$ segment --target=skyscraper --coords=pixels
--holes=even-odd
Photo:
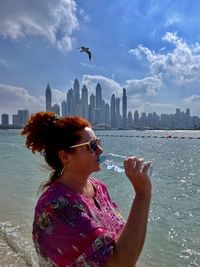
[[[100,83],[97,83],[96,90],[96,109],[100,109],[101,108],[102,96],[102,91]]]
[[[63,100],[61,104],[61,114],[63,117],[67,115],[67,101],[65,100]]]
[[[95,121],[95,97],[93,93],[92,93],[90,97],[89,113],[89,119],[91,123],[94,123]]]
[[[54,104],[52,107],[52,111],[56,114],[60,116],[60,106],[58,104]]]
[[[137,110],[134,112],[134,125],[135,127],[139,127],[139,114]]]
[[[51,111],[52,109],[52,100],[51,89],[49,83],[48,84],[45,92],[46,106],[46,111]]]
[[[110,113],[110,108],[108,103],[106,103],[105,108],[105,124],[109,125],[110,121],[109,123]]]
[[[81,103],[82,101],[82,116],[87,119],[88,119],[88,90],[86,86],[87,85],[83,85],[82,90]]]
[[[17,110],[18,121],[19,125],[25,125],[26,121],[27,122],[29,115],[29,110],[27,109],[23,109],[25,110]]]
[[[80,100],[80,87],[78,79],[75,79],[73,87],[74,93],[74,98],[75,104],[79,104]]]
[[[132,128],[133,126],[132,112],[130,111],[129,110],[127,120],[127,124],[128,128]]]
[[[122,104],[122,112],[123,124],[123,128],[126,128],[127,116],[127,101],[126,90],[127,89],[123,88]]]
[[[116,121],[116,127],[119,128],[121,127],[121,123],[120,112],[120,98],[116,98],[116,107],[115,111]]]
[[[68,90],[67,95],[67,113],[68,115],[72,115],[75,114],[74,99],[73,89],[71,88],[72,89]]]
[[[112,94],[111,99],[110,106],[111,120],[110,124],[112,128],[115,128],[116,127],[116,123],[115,108],[115,94]]]
[[[9,123],[9,115],[5,113],[1,115],[1,123],[3,126],[7,126]]]

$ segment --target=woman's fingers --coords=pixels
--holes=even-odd
[[[137,160],[135,164],[135,168],[136,172],[140,172],[142,169],[142,165],[144,161],[144,158],[141,158],[137,159]]]
[[[143,172],[143,168],[145,171],[147,167],[148,169],[148,166],[145,167],[145,170],[143,166],[144,160],[144,158],[130,157],[128,158],[124,161],[124,165],[125,171],[133,173],[139,173]]]
[[[131,157],[127,158],[124,162],[124,167],[126,175],[129,177],[129,174],[130,176],[132,172],[133,174],[136,164],[137,158],[135,157]]]
[[[148,171],[151,165],[151,161],[144,162],[144,159],[142,158],[132,157],[128,157],[124,162],[125,173],[128,178],[133,185],[134,188],[137,193],[144,192],[148,191],[148,188],[150,188],[150,181],[148,177]]]
[[[144,175],[148,175],[148,172],[151,165],[151,161],[150,160],[146,162],[145,162],[143,166],[143,171]]]

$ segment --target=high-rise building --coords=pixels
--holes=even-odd
[[[190,126],[190,116],[191,118],[190,114],[190,110],[191,109],[187,108],[185,114],[185,128],[189,128]]]
[[[110,108],[108,103],[106,103],[105,108],[105,124],[108,125],[110,124]]]
[[[96,122],[95,121],[95,97],[93,93],[92,93],[90,97],[89,113],[89,121],[92,123]]]
[[[115,94],[112,94],[111,99],[110,106],[110,110],[111,116],[110,125],[112,128],[116,128],[116,119],[115,104]]]
[[[63,100],[61,104],[61,113],[62,117],[66,116],[67,114],[67,101],[65,100]]]
[[[51,111],[52,109],[52,100],[51,89],[49,83],[48,84],[45,92],[46,106],[46,111]]]
[[[97,83],[96,90],[96,109],[100,109],[101,108],[102,96],[102,89],[100,83]]]
[[[134,112],[134,125],[135,127],[139,127],[140,123],[139,125],[139,114],[137,110]]]
[[[88,90],[86,86],[87,85],[83,85],[82,90],[81,100],[82,106],[82,116],[88,120]]]
[[[147,118],[146,113],[144,112],[142,112],[140,119],[140,124],[142,127],[146,126]]]
[[[119,128],[121,127],[121,123],[120,110],[120,98],[116,98],[116,107],[115,111],[116,115],[115,113],[116,119],[116,127]]]
[[[72,87],[69,91],[68,89],[67,96],[67,113],[68,115],[72,115],[75,114],[74,99],[73,91]]]
[[[52,107],[52,111],[56,114],[60,116],[60,106],[58,104],[54,104]]]
[[[82,116],[82,106],[80,96],[80,87],[78,79],[75,79],[73,87],[74,104],[74,112],[77,116],[78,115]]]
[[[14,126],[18,126],[19,124],[19,119],[17,114],[13,114],[12,117],[12,123]]]
[[[100,114],[100,123],[105,123],[105,101],[103,100],[101,101]]]
[[[126,90],[127,89],[123,88],[122,104],[122,116],[123,124],[123,128],[126,128],[127,120],[127,101]]]
[[[1,125],[4,126],[8,126],[9,122],[9,115],[5,113],[1,115]]]
[[[78,79],[75,79],[73,87],[74,93],[74,100],[75,104],[81,103],[80,102],[80,87]]]
[[[132,112],[130,110],[128,113],[127,124],[128,128],[132,128],[133,126]]]
[[[17,112],[18,120],[18,125],[22,126],[25,125],[26,121],[27,122],[29,115],[29,111],[26,109],[22,110],[18,110]]]

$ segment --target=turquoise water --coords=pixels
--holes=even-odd
[[[200,131],[146,131],[142,132],[136,131],[97,131],[96,134],[101,138],[106,160],[102,165],[102,171],[93,175],[106,183],[112,199],[118,203],[123,215],[127,218],[134,194],[131,186],[121,169],[123,161],[123,156],[134,155],[145,158],[145,160],[151,159],[153,164],[153,171],[151,178],[153,189],[153,194],[147,236],[138,267],[159,267],[163,266],[190,267],[200,266],[200,236],[199,232],[200,226],[200,166],[199,162],[200,156]],[[1,130],[0,135],[0,248],[0,267],[13,266],[17,267],[38,266],[37,260],[31,239],[31,227],[34,209],[37,198],[37,188],[42,181],[48,178],[49,173],[40,155],[34,155],[24,147],[24,140],[18,130]],[[166,138],[169,134],[173,138]]]

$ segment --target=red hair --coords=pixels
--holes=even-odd
[[[44,156],[45,160],[50,167],[53,171],[47,183],[42,187],[44,188],[53,182],[57,178],[63,167],[58,156],[59,150],[65,150],[67,151],[69,147],[77,143],[81,138],[79,131],[83,130],[86,127],[91,127],[90,123],[85,119],[79,116],[72,116],[60,117],[52,112],[39,112],[32,115],[26,124],[21,133],[22,135],[26,136],[26,147],[32,150],[33,153],[40,152]]]

